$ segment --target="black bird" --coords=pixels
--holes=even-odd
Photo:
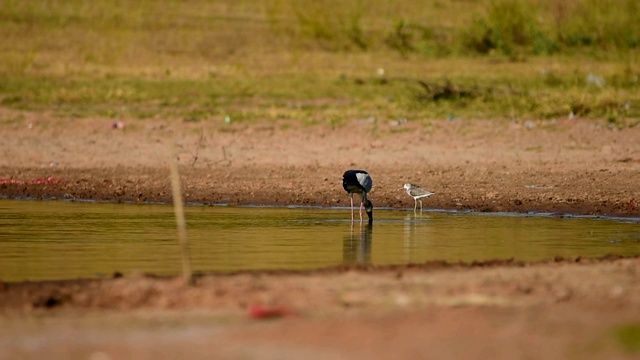
[[[372,210],[373,212],[373,204],[367,198],[367,194],[371,191],[373,184],[372,178],[370,176],[365,170],[348,170],[343,175],[343,187],[351,197],[351,214],[352,222],[354,219],[354,215],[353,194],[358,193],[361,199],[360,212],[360,221],[362,222],[363,218],[362,213],[364,207],[369,219],[369,223],[372,223],[373,219]]]

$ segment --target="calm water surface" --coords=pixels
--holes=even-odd
[[[432,260],[465,261],[514,258],[518,260],[541,260],[556,257],[594,257],[609,254],[640,255],[640,220],[577,218],[429,212],[415,215],[413,211],[375,210],[376,220],[372,227],[356,225],[351,227],[349,209],[187,206],[186,212],[193,270],[199,272],[222,272],[249,269],[306,269],[353,263],[388,264],[418,263]],[[172,207],[167,205],[148,205],[0,200],[0,280],[11,281],[110,276],[117,271],[126,274],[136,271],[165,275],[178,274],[181,268],[180,255]]]

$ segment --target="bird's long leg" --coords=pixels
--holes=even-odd
[[[367,200],[367,197],[365,192],[364,192],[360,194],[360,197],[361,201],[359,214],[360,216],[360,221],[362,224],[363,218],[363,214],[364,204]]]
[[[421,199],[420,201],[420,210],[421,214],[423,210],[423,204]]]
[[[417,201],[414,197],[414,213],[416,212],[417,208]]]
[[[354,219],[354,212],[353,197],[353,193],[350,194],[351,206],[351,220],[353,223]]]

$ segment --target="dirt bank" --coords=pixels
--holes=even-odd
[[[187,201],[206,203],[345,206],[349,200],[341,188],[341,174],[348,168],[366,169],[373,175],[374,185],[371,197],[376,206],[400,208],[412,206],[413,201],[401,189],[405,182],[417,183],[438,193],[426,202],[426,207],[446,209],[470,209],[476,211],[531,211],[639,216],[640,128],[616,129],[599,122],[575,120],[532,122],[467,120],[410,122],[398,125],[382,121],[360,120],[335,128],[266,122],[262,124],[187,123],[180,121],[126,121],[123,128],[113,127],[113,120],[58,120],[32,115],[3,127],[4,140],[0,145],[0,194],[11,197],[60,198],[86,198],[121,201],[170,201],[167,159],[170,143],[175,141],[180,149],[180,160]]]
[[[560,260],[544,263],[487,262],[470,265],[450,265],[439,263],[409,266],[336,268],[303,272],[258,272],[200,276],[190,288],[181,278],[154,278],[141,276],[96,280],[0,284],[0,357],[7,358],[139,358],[143,359],[175,357],[241,359],[355,358],[360,359],[419,358],[497,358],[564,358],[613,359],[634,358],[640,349],[640,259],[605,258],[597,260]]]

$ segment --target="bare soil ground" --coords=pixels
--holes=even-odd
[[[498,358],[595,358],[599,359],[638,358],[640,348],[640,258],[568,259],[542,263],[491,262],[469,265],[431,263],[412,266],[338,268],[304,272],[260,272],[200,276],[190,288],[179,278],[156,278],[139,275],[109,279],[27,283],[0,283],[0,358],[191,358],[264,359],[335,358],[366,359],[411,358]],[[7,197],[110,200],[117,201],[170,201],[170,187],[168,175],[169,143],[177,142],[186,200],[205,203],[346,206],[349,200],[341,187],[341,174],[348,168],[368,169],[375,182],[371,197],[376,207],[408,208],[414,203],[401,189],[405,182],[414,182],[438,193],[425,202],[425,207],[481,211],[547,212],[628,216],[639,216],[640,128],[613,128],[602,122],[580,120],[528,121],[438,120],[398,124],[381,120],[359,119],[335,127],[273,122],[249,123],[205,123],[164,120],[124,120],[121,127],[109,119],[59,120],[41,114],[17,113],[1,108],[3,140],[0,144],[0,195]]]

